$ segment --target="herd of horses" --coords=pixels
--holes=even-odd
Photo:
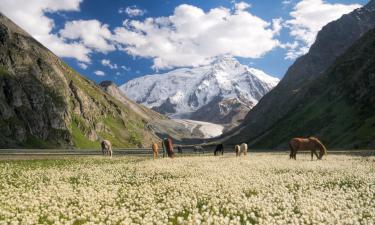
[[[308,138],[292,138],[289,143],[290,153],[290,159],[296,159],[297,152],[303,150],[309,150],[311,153],[311,160],[313,160],[314,154],[319,161],[325,155],[327,155],[327,149],[318,138],[314,137],[310,137]],[[163,150],[163,157],[165,152],[169,158],[174,158],[175,156],[172,140],[170,138],[166,138],[161,141],[161,146]],[[102,152],[103,155],[108,155],[112,157],[113,152],[111,142],[107,140],[104,140],[101,142]],[[237,157],[242,155],[246,156],[248,151],[248,146],[245,142],[240,145],[234,145],[234,151]],[[157,159],[159,156],[159,146],[157,143],[153,143],[152,148],[154,159]],[[214,155],[224,154],[224,148],[223,144],[217,144],[214,151]],[[201,146],[194,146],[194,151],[204,152],[204,148]],[[182,153],[182,147],[178,145],[178,153]]]

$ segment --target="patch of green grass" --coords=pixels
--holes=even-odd
[[[125,125],[125,122],[118,118],[108,117],[104,119],[104,124],[113,132],[112,134],[106,133],[101,133],[101,136],[111,141],[114,147],[129,147],[140,146],[142,143],[142,141],[141,134],[137,131],[141,129],[137,128],[138,124],[134,125],[135,124],[129,121]]]
[[[4,68],[5,67],[0,66],[0,76],[2,76],[9,75],[9,71]]]
[[[100,146],[98,142],[95,142],[88,139],[80,129],[77,124],[76,121],[73,120],[71,126],[71,133],[73,140],[74,146],[78,148],[99,148]]]
[[[24,147],[31,148],[50,148],[54,147],[54,146],[33,135],[29,135],[26,140],[23,144]]]

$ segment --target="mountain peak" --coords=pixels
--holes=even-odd
[[[213,63],[213,68],[222,70],[233,69],[237,68],[237,67],[241,66],[241,65],[237,59],[229,55],[225,55],[217,58]]]
[[[129,98],[161,113],[167,114],[175,118],[195,119],[208,122],[221,123],[231,123],[233,117],[239,121],[244,115],[238,116],[238,112],[245,114],[259,101],[261,97],[269,91],[278,83],[278,79],[267,75],[261,71],[253,69],[239,63],[238,60],[230,56],[221,56],[210,65],[206,66],[191,68],[177,69],[164,74],[149,75],[131,80],[124,84],[120,88]]]

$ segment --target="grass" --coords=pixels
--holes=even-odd
[[[246,157],[236,158],[233,153],[218,157],[187,157],[171,159],[149,160],[145,157],[134,157],[130,156],[109,158],[96,156],[84,157],[66,157],[59,159],[27,160],[0,160],[0,219],[9,225],[15,219],[21,224],[31,223],[62,224],[100,223],[113,224],[245,224],[249,222],[256,224],[371,224],[375,215],[373,200],[375,195],[374,157],[361,157],[346,155],[330,155],[322,161],[309,161],[309,154],[300,154],[297,161],[289,160],[287,154],[253,153]]]
[[[1,65],[0,68],[0,76],[2,76],[9,75],[9,71],[3,67]]]
[[[307,104],[300,110],[297,108],[288,114],[279,121],[263,136],[258,141],[254,148],[271,148],[283,143],[286,147],[289,140],[293,137],[309,136],[318,134],[322,141],[327,147],[332,148],[336,147],[349,146],[356,142],[358,148],[365,146],[375,138],[375,115],[369,118],[363,122],[359,115],[361,113],[356,104],[349,101],[342,97],[331,102],[327,95],[322,95],[321,97]]]
[[[95,142],[88,139],[81,130],[78,126],[76,120],[73,120],[71,126],[71,133],[74,144],[77,148],[99,148],[100,146],[99,142]]]

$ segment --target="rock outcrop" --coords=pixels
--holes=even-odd
[[[99,141],[104,138],[111,140],[115,147],[147,146],[154,140],[158,139],[148,127],[141,117],[128,107],[100,89],[97,85],[83,77],[68,66],[61,60],[2,14],[0,14],[0,148],[19,147],[53,147],[86,148],[99,147]]]

